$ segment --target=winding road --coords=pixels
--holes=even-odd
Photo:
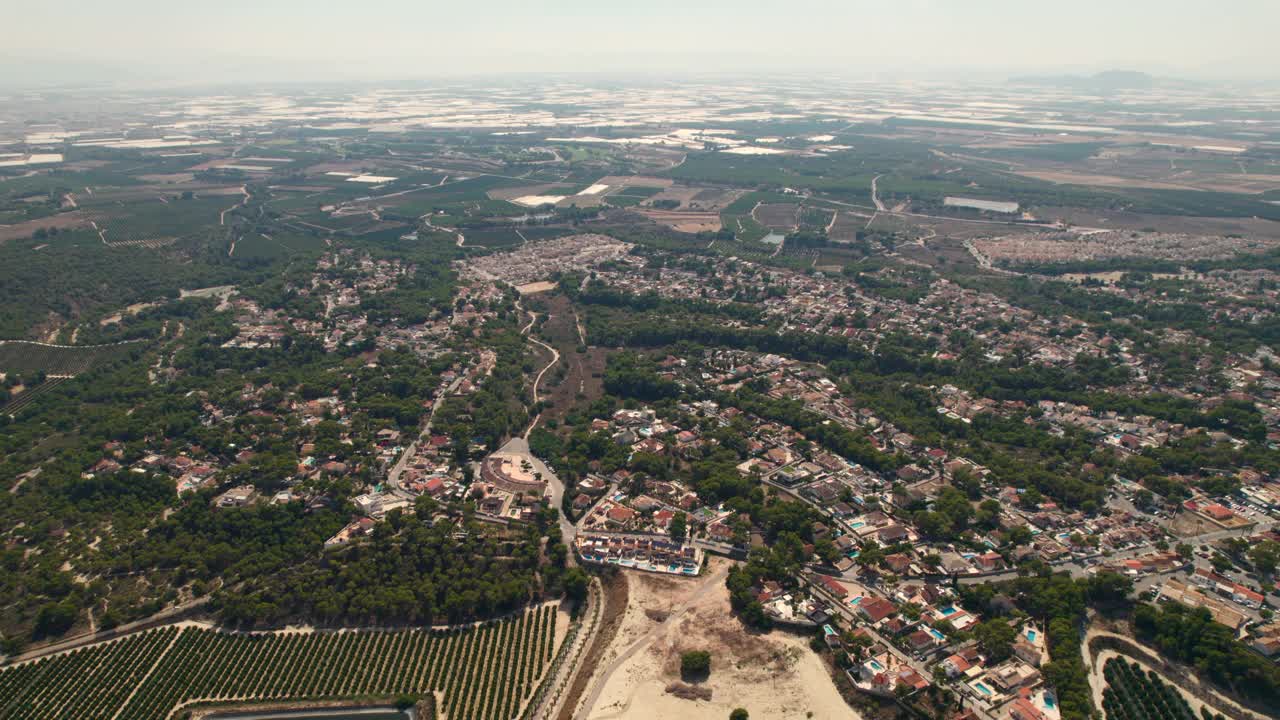
[[[530,313],[530,320],[521,330],[521,335],[526,335],[529,340],[551,352],[553,358],[537,375],[532,387],[532,399],[534,404],[540,403],[538,388],[546,372],[556,365],[560,360],[560,353],[553,347],[532,336],[530,330],[537,320],[538,314],[530,310],[525,309],[517,299],[516,306],[519,311]],[[527,439],[540,420],[542,413],[540,410],[523,434],[522,438]]]

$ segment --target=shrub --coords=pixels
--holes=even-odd
[[[681,669],[682,675],[689,676],[704,676],[709,674],[711,666],[711,657],[709,652],[703,650],[687,651],[681,655]]]

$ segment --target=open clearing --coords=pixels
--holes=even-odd
[[[680,232],[693,233],[704,231],[718,231],[721,227],[721,219],[718,212],[678,212],[643,209],[638,211],[653,221],[670,227]]]
[[[555,289],[556,284],[549,281],[537,281],[516,286],[516,290],[522,295],[526,295],[546,292]]]
[[[629,573],[630,595],[626,614],[611,647],[602,660],[601,672],[606,672],[638,642],[643,645],[609,675],[590,709],[578,716],[592,720],[722,720],[737,706],[748,710],[752,718],[813,718],[817,720],[861,717],[842,699],[818,656],[811,651],[806,637],[776,631],[760,634],[747,631],[731,613],[723,575],[730,561],[715,557],[699,579],[669,578],[641,573]],[[680,681],[679,654],[692,649],[707,649],[713,658],[710,677],[697,685],[711,691],[711,701],[687,700],[665,692],[668,685]]]

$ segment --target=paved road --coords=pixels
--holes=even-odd
[[[429,437],[436,413],[446,397],[454,392],[465,377],[465,373],[460,375],[442,392],[436,397],[426,422],[418,437],[402,452],[396,463],[388,473],[387,484],[390,491],[397,496],[409,499],[414,496],[400,487],[399,480],[409,461],[415,456],[418,444],[424,441]]]
[[[1177,540],[1178,544],[1184,542],[1194,546],[1232,537],[1248,536],[1255,529],[1245,529],[1216,531]],[[1001,582],[1019,577],[1016,569],[1002,573],[971,577],[957,577],[958,584],[981,584],[987,582]],[[1101,562],[1109,562],[1128,559],[1155,552],[1155,548],[1149,545],[1142,547],[1115,552],[1108,556],[1097,558]],[[1100,563],[1089,563],[1078,561],[1072,561],[1053,565],[1055,571],[1068,571],[1074,578],[1084,577],[1087,569]],[[1210,562],[1196,556],[1194,563],[1197,567],[1211,567]]]
[[[666,619],[636,640],[613,661],[609,664],[594,682],[585,702],[574,715],[574,720],[585,720],[590,714],[609,680],[618,669],[637,653],[644,649],[676,623],[693,605],[710,591],[723,583],[732,565],[727,565],[720,570],[704,579],[687,600],[672,611]]]
[[[559,523],[563,540],[571,549],[568,557],[570,564],[574,563],[574,555],[572,551],[572,544],[577,533],[577,529],[564,513],[560,512],[565,492],[565,487],[563,482],[546,464],[531,453],[527,441],[521,437],[513,437],[501,448],[500,452],[524,456],[531,464],[535,472],[540,473],[542,478],[547,480],[551,496],[551,506],[559,512]]]

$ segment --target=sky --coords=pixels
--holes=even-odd
[[[479,0],[443,3],[435,0],[223,0],[207,3],[166,0],[66,0],[62,2],[13,2],[3,13],[8,30],[0,50],[0,84],[116,80],[120,84],[413,79],[455,76],[567,73],[639,74],[678,80],[679,74],[819,72],[851,77],[916,76],[983,77],[1128,69],[1192,79],[1272,79],[1280,77],[1280,0],[871,0]]]

